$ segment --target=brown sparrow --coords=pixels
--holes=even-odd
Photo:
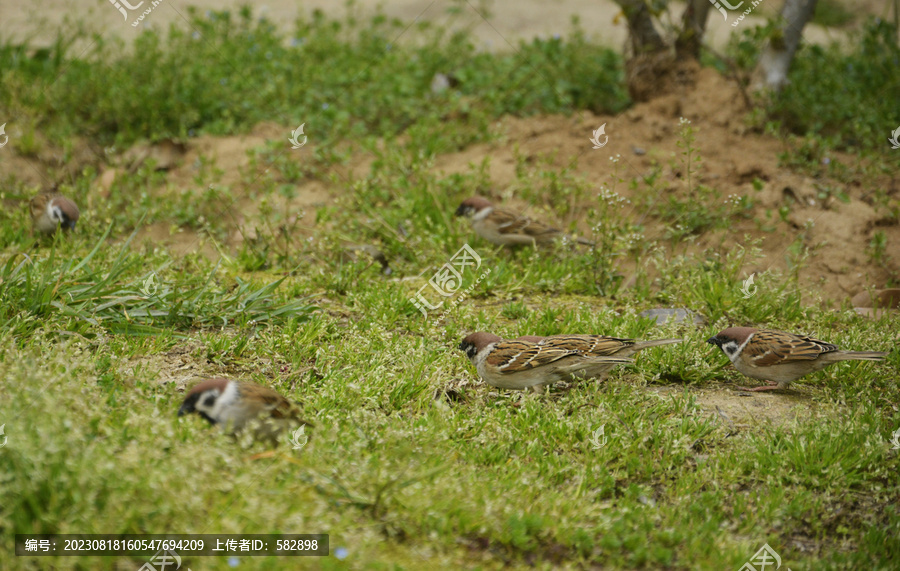
[[[511,246],[525,245],[548,244],[567,236],[562,231],[508,210],[494,207],[488,200],[482,197],[476,196],[463,201],[455,212],[455,216],[465,216],[471,219],[472,227],[480,237],[496,245]],[[574,240],[578,243],[591,246],[592,242],[580,238]]]
[[[40,193],[30,201],[30,207],[34,228],[44,234],[54,234],[61,225],[64,230],[74,229],[80,214],[79,210],[73,201],[58,193]]]
[[[225,378],[213,378],[202,381],[189,390],[178,412],[178,417],[195,412],[212,424],[219,425],[226,433],[234,435],[246,428],[250,429],[254,437],[259,440],[268,440],[274,444],[282,433],[300,425],[312,425],[299,417],[299,410],[296,405],[271,388],[247,381],[237,381]]]
[[[767,381],[770,385],[751,388],[746,390],[757,391],[787,388],[790,383],[799,378],[837,362],[847,360],[882,360],[887,353],[871,351],[844,351],[832,344],[802,336],[774,330],[763,330],[746,327],[732,327],[723,330],[706,342],[718,346],[729,358],[738,371],[751,378]]]
[[[684,340],[675,338],[644,341],[598,335],[556,335],[547,337],[535,336],[522,336],[517,339],[535,343],[543,347],[552,347],[577,351],[585,355],[602,356],[630,357],[643,349],[670,344],[680,343]],[[615,366],[615,363],[599,363],[579,371],[577,377],[586,379],[595,378],[603,380],[611,369]]]
[[[477,332],[464,337],[459,347],[476,367],[479,374],[487,383],[495,387],[521,390],[576,377],[601,365],[611,365],[634,362],[631,359],[620,356],[589,354],[579,350],[551,346],[520,339],[514,340],[505,340],[498,336],[485,332]]]

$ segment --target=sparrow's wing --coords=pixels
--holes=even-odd
[[[241,393],[251,399],[255,397],[273,418],[296,418],[298,412],[296,407],[287,399],[279,393],[270,388],[252,383],[241,383]]]
[[[749,343],[744,347],[742,355],[756,366],[769,366],[798,361],[809,361],[817,359],[821,354],[835,351],[839,348],[832,344],[784,332],[763,330],[755,332]]]
[[[487,364],[494,366],[501,374],[514,373],[534,369],[568,357],[578,355],[577,351],[544,346],[526,341],[512,340],[497,343],[486,359]]]
[[[45,211],[51,196],[43,192],[33,197],[30,202],[30,208],[32,217],[36,218],[41,216]]]
[[[587,355],[602,356],[606,356],[613,355],[626,348],[632,347],[635,343],[632,339],[627,339],[617,338],[600,335],[556,335],[544,339],[541,344],[545,346],[571,350]]]
[[[495,209],[491,214],[497,225],[497,230],[499,234],[523,234],[528,236],[537,237],[558,234],[559,230],[524,216],[521,216],[509,211],[501,209]]]
[[[631,363],[631,359],[617,357],[605,355],[587,355],[581,351],[545,344],[544,342],[536,343],[520,340],[498,342],[486,359],[487,364],[494,367],[502,374],[510,374],[534,369],[556,363],[561,365],[561,361],[572,358],[581,360],[588,356],[595,362],[624,363]]]

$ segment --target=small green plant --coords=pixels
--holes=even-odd
[[[856,13],[848,8],[841,2],[837,0],[821,0],[817,3],[813,19],[813,23],[827,27],[844,27],[852,23],[855,19]]]
[[[679,140],[676,145],[681,149],[682,163],[678,165],[673,164],[673,169],[680,171],[684,180],[683,187],[670,194],[665,202],[657,207],[657,215],[669,222],[666,232],[666,238],[677,242],[705,231],[711,228],[726,225],[729,212],[728,203],[719,206],[720,191],[698,182],[699,172],[702,160],[694,144],[696,139],[695,130],[688,119],[681,118],[679,122]],[[736,203],[737,208],[743,208],[742,204]]]
[[[808,165],[811,170],[821,171],[824,167],[825,152],[830,148],[849,149],[882,149],[891,130],[900,124],[900,111],[892,98],[885,98],[880,94],[900,92],[900,74],[895,73],[900,52],[896,30],[892,22],[878,18],[867,21],[858,33],[851,49],[845,49],[836,42],[826,48],[812,42],[801,45],[792,63],[788,83],[776,99],[770,103],[765,121],[777,125],[779,132],[804,136],[812,143],[802,145],[784,158],[788,164]],[[754,28],[748,27],[731,38],[727,53],[749,74],[758,62],[762,48],[774,32],[774,22],[769,22],[766,26]],[[820,3],[816,10],[817,17],[828,18],[840,11],[838,2]],[[837,19],[845,18],[843,12]]]
[[[887,236],[884,230],[877,230],[873,235],[869,242],[866,253],[870,260],[874,263],[880,266],[884,266],[889,257],[887,254]]]
[[[520,319],[526,317],[529,313],[527,306],[522,302],[512,302],[504,306],[502,313],[502,315],[508,319]]]

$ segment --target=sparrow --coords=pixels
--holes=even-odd
[[[472,227],[479,236],[493,244],[507,246],[548,244],[567,236],[563,231],[508,210],[494,207],[488,200],[482,197],[476,196],[467,199],[462,202],[455,212],[455,216],[465,216],[471,219]],[[580,244],[592,246],[592,242],[579,238],[574,240]]]
[[[785,332],[773,330],[764,330],[746,327],[731,327],[723,330],[706,341],[720,348],[729,358],[738,371],[751,378],[767,381],[769,385],[745,389],[753,391],[784,389],[792,382],[810,373],[820,370],[833,363],[846,360],[882,360],[888,353],[872,351],[843,351],[833,344]]]
[[[30,202],[30,207],[34,228],[44,234],[54,234],[60,226],[65,230],[74,229],[80,214],[79,209],[73,201],[60,194],[51,192],[36,195]]]
[[[214,378],[204,380],[192,387],[187,393],[178,413],[179,417],[195,412],[214,425],[219,425],[227,434],[236,435],[248,427],[256,440],[267,440],[274,444],[282,433],[300,425],[313,425],[299,417],[299,410],[296,405],[274,390],[270,388],[248,381],[237,381],[225,378]]]
[[[485,332],[476,332],[465,337],[458,347],[475,366],[480,376],[490,385],[500,388],[523,390],[527,388],[533,388],[538,391],[542,385],[570,379],[586,371],[594,370],[601,366],[633,362],[633,360],[622,356],[591,354],[575,349],[552,346],[521,339],[505,340],[498,336]]]
[[[542,347],[565,349],[577,351],[585,355],[604,357],[608,356],[623,357],[631,357],[643,349],[670,344],[681,343],[684,339],[676,338],[643,341],[599,335],[556,335],[547,337],[535,336],[522,336],[516,339],[535,343]],[[603,380],[611,369],[615,366],[615,363],[599,363],[579,371],[577,377],[586,379],[595,378]]]

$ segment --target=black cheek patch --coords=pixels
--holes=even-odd
[[[215,405],[216,397],[215,395],[209,395],[204,398],[204,399],[202,404],[207,407],[211,408]]]

